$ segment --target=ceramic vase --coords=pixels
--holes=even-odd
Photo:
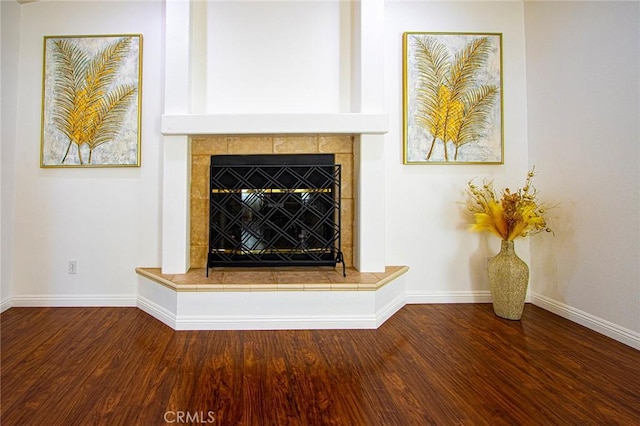
[[[488,261],[488,274],[494,312],[498,316],[506,319],[515,320],[520,320],[523,312],[529,278],[529,269],[527,264],[523,260],[519,258],[515,252],[513,241],[507,241],[503,240],[500,252]]]

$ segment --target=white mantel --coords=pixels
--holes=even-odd
[[[376,114],[354,113],[271,113],[258,114],[244,113],[237,114],[200,114],[162,115],[161,131],[163,135],[261,134],[385,134],[388,130],[388,115],[381,113]]]

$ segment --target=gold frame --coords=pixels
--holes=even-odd
[[[504,138],[502,64],[502,33],[426,32],[404,32],[403,37],[403,163],[408,165],[415,164],[504,164]]]
[[[67,168],[84,167],[139,167],[141,163],[141,109],[142,87],[142,34],[117,34],[113,35],[79,35],[43,36],[43,67],[40,164],[42,168],[63,167]]]

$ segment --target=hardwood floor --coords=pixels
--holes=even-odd
[[[1,314],[1,425],[148,425],[171,424],[267,425],[536,425],[541,424],[572,425],[640,425],[640,352],[534,306],[527,304],[522,321],[514,322],[495,317],[489,304],[407,305],[377,330],[221,331],[174,331],[136,308],[13,308]]]

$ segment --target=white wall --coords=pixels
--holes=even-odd
[[[556,212],[555,237],[533,240],[531,267],[545,272],[533,277],[531,284],[534,291],[543,297],[636,332],[640,332],[640,14],[640,2],[526,2],[526,22],[530,160],[542,171],[537,182],[546,197],[561,203]]]
[[[140,265],[159,265],[160,205],[159,185],[160,177],[160,117],[162,102],[163,2],[65,2],[43,1],[21,5],[19,81],[10,82],[18,86],[17,119],[17,133],[15,139],[4,141],[15,146],[13,242],[13,266],[12,293],[14,304],[135,304],[137,289],[137,276],[134,269]],[[43,35],[117,34],[136,33],[143,34],[142,145],[142,167],[136,168],[64,169],[40,169],[39,164],[42,81]],[[67,275],[68,260],[78,260],[78,275]],[[3,15],[3,30],[8,18]]]
[[[386,136],[387,252],[387,264],[409,264],[409,300],[413,302],[464,301],[489,301],[485,266],[486,258],[497,253],[500,246],[499,238],[467,232],[463,207],[459,203],[464,201],[464,187],[469,178],[495,178],[496,187],[522,185],[528,168],[523,5],[519,2],[459,2],[391,1],[385,5],[385,36],[386,108],[390,116],[390,131]],[[402,165],[402,35],[404,31],[421,32],[498,32],[503,34],[504,158],[504,165]],[[528,240],[516,243],[516,251],[524,260],[529,261]]]
[[[0,155],[1,161],[1,224],[0,275],[1,279],[0,292],[0,311],[10,307],[12,266],[13,259],[11,245],[13,237],[13,179],[15,152],[16,128],[16,107],[18,96],[17,86],[19,49],[20,8],[16,2],[9,2],[1,1],[0,5],[1,31],[1,60],[2,64],[0,94],[1,103],[0,133],[2,138]]]

